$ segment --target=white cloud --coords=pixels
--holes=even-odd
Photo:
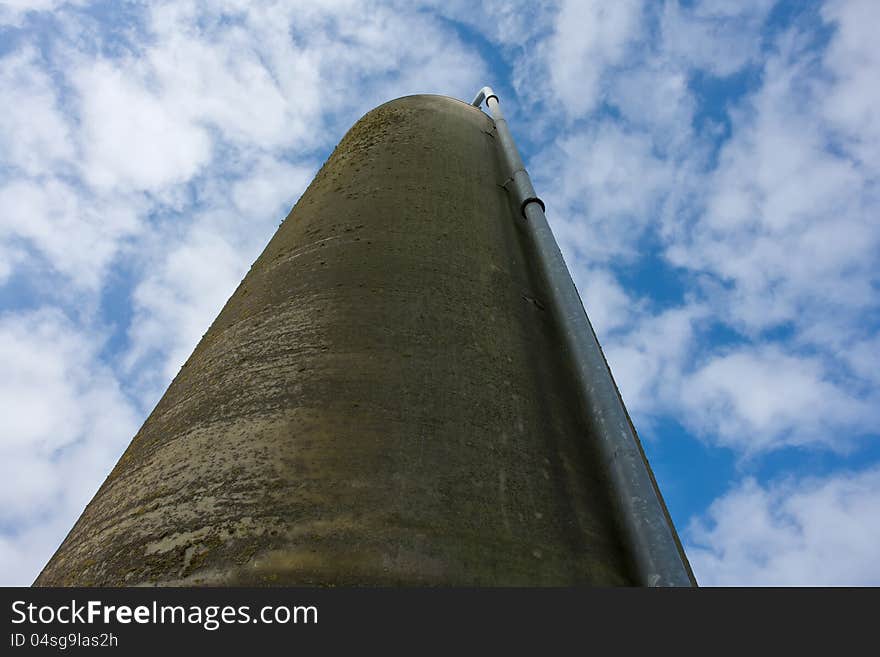
[[[83,176],[88,183],[102,189],[125,187],[137,190],[150,190],[171,184],[184,182],[196,174],[209,160],[212,154],[212,143],[207,129],[194,120],[175,102],[150,91],[133,69],[124,70],[106,61],[83,63],[72,77],[80,98],[80,111],[84,149]]]
[[[0,242],[0,285],[5,285],[8,279],[18,264],[24,260],[26,256],[22,249]]]
[[[535,0],[487,0],[477,3],[467,0],[429,0],[421,4],[440,14],[465,25],[479,33],[481,37],[507,47],[520,47],[551,29],[556,9],[553,2],[535,2]],[[397,2],[401,8],[412,7],[412,2]]]
[[[713,503],[705,516],[692,522],[687,531],[687,553],[698,580],[702,585],[851,586],[880,585],[880,562],[877,558],[877,547],[880,543],[880,523],[875,521],[880,514],[880,469],[873,468],[860,472],[835,474],[824,478],[792,480],[763,485],[751,478]]]
[[[136,431],[138,414],[121,392],[114,375],[98,358],[100,346],[93,334],[76,325],[55,310],[47,309],[24,314],[0,316],[0,362],[4,363],[0,385],[0,523],[0,580],[7,584],[28,584],[58,545]]]
[[[704,214],[668,246],[667,254],[673,263],[696,271],[711,272],[729,284],[729,290],[716,299],[716,307],[728,323],[754,335],[779,324],[793,323],[802,339],[824,346],[812,338],[843,331],[877,303],[872,289],[876,282],[876,251],[880,241],[876,220],[876,171],[862,165],[848,153],[846,143],[835,149],[835,128],[825,120],[822,108],[826,98],[844,98],[848,89],[822,80],[819,65],[796,33],[782,36],[779,54],[770,58],[765,66],[764,85],[735,115],[733,136],[722,149],[719,167],[707,181]]]
[[[0,58],[0,98],[6,99],[0,119],[0,164],[17,168],[26,175],[40,175],[67,168],[75,155],[70,126],[60,107],[54,83],[42,66],[35,51],[29,47]]]
[[[841,350],[839,355],[846,363],[850,370],[857,379],[865,382],[867,388],[876,390],[880,389],[880,335],[874,335],[868,338],[859,340],[848,340]]]
[[[21,26],[30,14],[53,11],[64,5],[73,6],[84,4],[87,0],[3,0],[0,3],[0,25]]]
[[[287,214],[313,177],[316,167],[307,165],[295,166],[281,160],[262,156],[248,166],[250,175],[239,179],[232,185],[232,197],[234,204],[243,217],[252,217],[269,225],[275,225]]]
[[[0,187],[0,240],[10,243],[17,242],[28,245],[42,255],[49,264],[50,270],[66,277],[76,288],[97,291],[102,284],[104,274],[117,255],[124,240],[136,234],[140,228],[138,213],[141,200],[135,197],[114,197],[86,196],[83,191],[57,179],[13,179]],[[19,256],[8,266],[32,264],[31,260]]]
[[[698,0],[691,7],[683,8],[679,0],[671,0],[665,3],[661,22],[664,51],[689,67],[704,70],[715,76],[725,76],[736,72],[757,58],[761,48],[761,27],[776,0],[751,0],[732,3],[724,0]]]
[[[620,63],[627,52],[627,47],[640,35],[642,0],[620,0],[610,3],[593,0],[567,0],[562,4],[556,17],[555,30],[545,45],[544,57],[549,76],[549,89],[562,105],[562,110],[571,117],[583,116],[594,109],[603,96],[602,77],[606,69]],[[543,93],[543,85],[537,91]]]
[[[855,344],[848,354],[848,369],[842,371],[832,358],[790,352],[778,344],[762,342],[724,349],[715,348],[705,337],[714,316],[709,306],[694,302],[653,314],[631,300],[617,299],[611,294],[611,309],[628,300],[626,320],[608,335],[599,334],[608,360],[624,399],[640,427],[650,426],[656,418],[671,416],[710,445],[729,448],[745,460],[790,446],[853,452],[880,421],[880,400],[872,386],[875,339]],[[593,314],[588,287],[583,286],[585,306]],[[607,321],[600,311],[598,327]]]
[[[791,445],[821,445],[832,449],[845,450],[854,446],[856,437],[870,431],[880,419],[877,399],[861,399],[844,385],[832,381],[818,359],[791,355],[774,346],[740,348],[711,358],[695,371],[686,375],[680,393],[683,420],[698,433],[721,445],[734,448],[747,455]]]
[[[674,154],[681,149],[693,149],[691,126],[696,104],[692,93],[688,88],[688,77],[686,71],[658,58],[644,66],[621,71],[609,85],[609,101],[618,109],[625,120],[638,127],[649,130],[653,138],[667,152]]]
[[[880,86],[874,82],[880,66],[880,50],[877,46],[875,26],[880,22],[880,4],[871,0],[835,0],[822,6],[822,15],[835,29],[835,35],[824,58],[825,67],[835,77],[831,92],[822,96],[821,111],[843,138],[858,162],[874,173],[875,179],[880,166]]]
[[[164,94],[163,104],[195,124],[215,126],[224,140],[257,148],[301,146],[315,138],[315,125],[320,119],[320,78],[319,61],[310,52],[295,50],[286,29],[291,16],[275,16],[272,12],[276,7],[258,3],[251,8],[241,10],[241,22],[222,23],[210,9],[204,13],[187,4],[172,3],[155,6],[151,14],[151,30],[157,39],[137,65],[145,66]]]

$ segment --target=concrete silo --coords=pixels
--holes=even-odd
[[[384,104],[365,115],[345,136],[247,274],[36,582],[40,585],[325,585],[509,585],[689,583],[679,578],[652,580],[633,523],[597,423],[571,350],[567,326],[518,197],[496,122],[473,105],[442,96],[410,96]],[[688,580],[693,580],[661,501],[651,520],[667,526]]]

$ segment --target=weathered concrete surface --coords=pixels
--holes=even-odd
[[[542,305],[542,291],[528,266],[518,222],[503,189],[490,118],[464,103],[440,96],[413,96],[390,102],[368,113],[349,131],[246,276],[35,584],[39,585],[238,584],[596,584],[630,584],[630,569],[611,516],[611,505],[559,351],[553,325]]]

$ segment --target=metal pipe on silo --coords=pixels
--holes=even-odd
[[[593,435],[597,439],[615,491],[614,497],[638,572],[640,583],[647,586],[694,586],[696,582],[654,477],[572,278],[545,215],[545,205],[536,194],[500,107],[498,97],[489,86],[481,88],[471,104],[478,108],[485,102],[493,118],[498,137],[498,147],[507,177],[504,185],[520,210],[532,242],[537,266],[546,283],[550,308],[557,319]]]

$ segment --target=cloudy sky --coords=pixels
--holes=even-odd
[[[47,561],[220,308],[342,135],[368,109],[394,97],[427,91],[469,100],[484,83],[495,87],[646,448],[700,584],[880,584],[880,296],[880,41],[880,3],[873,0],[574,0],[566,2],[463,1],[114,1],[0,0],[0,584],[29,584]]]

